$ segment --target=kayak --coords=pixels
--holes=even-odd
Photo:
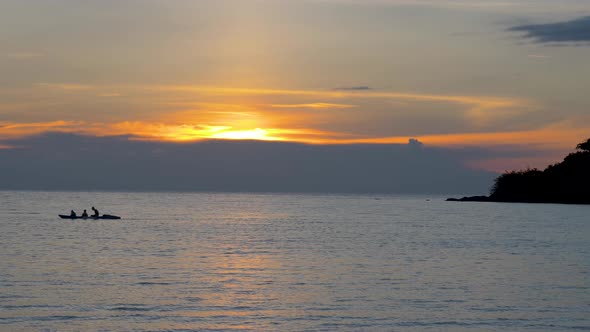
[[[97,217],[91,216],[85,217],[79,216],[63,215],[59,215],[60,218],[65,219],[91,219],[95,220],[102,219],[121,219],[121,217],[112,215],[104,214],[102,215]]]

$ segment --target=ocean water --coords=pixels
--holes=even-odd
[[[14,192],[0,192],[0,331],[440,331],[557,331],[590,330],[590,206],[443,202],[443,197],[344,195],[156,193]],[[121,215],[123,220],[60,220],[56,215],[94,205],[103,213]]]

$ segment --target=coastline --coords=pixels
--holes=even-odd
[[[584,205],[590,205],[590,202],[582,201],[567,201],[537,200],[509,200],[495,199],[489,196],[482,195],[480,196],[467,196],[460,198],[448,198],[444,201],[451,202],[481,202],[504,203],[520,203],[543,204],[561,204]]]

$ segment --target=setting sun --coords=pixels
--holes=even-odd
[[[270,131],[259,128],[251,130],[223,130],[219,132],[213,133],[209,138],[226,139],[240,139],[263,140],[275,140],[273,141],[283,140],[282,138],[270,136]]]
[[[120,125],[113,129],[117,132],[123,133],[132,132],[140,139],[145,140],[159,140],[175,142],[184,142],[211,139],[254,140],[279,141],[286,140],[282,137],[279,137],[280,129],[263,129],[259,128],[251,129],[235,129],[231,126],[185,125],[167,125],[163,124],[157,125],[141,123],[127,123]]]

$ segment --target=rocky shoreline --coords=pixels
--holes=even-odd
[[[485,196],[481,195],[483,196],[468,196],[460,198],[447,198],[446,201],[459,202],[495,202],[489,196]]]

